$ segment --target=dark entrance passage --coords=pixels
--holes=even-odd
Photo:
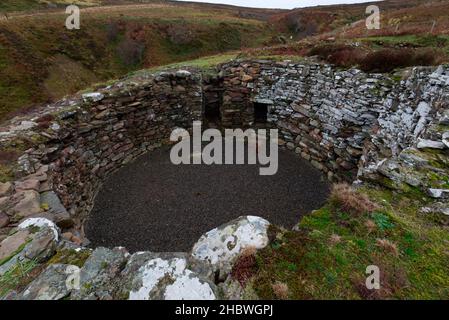
[[[268,104],[256,103],[254,103],[254,115],[255,123],[265,123],[267,122],[268,110]]]
[[[220,109],[220,105],[218,101],[216,102],[211,102],[206,105],[205,110],[205,118],[208,122],[219,123],[221,119]]]
[[[144,155],[132,163],[122,168],[108,178],[96,197],[93,209],[85,226],[86,235],[94,247],[103,246],[108,247],[123,246],[132,252],[146,250],[158,252],[167,251],[189,251],[202,234],[222,224],[243,215],[261,216],[274,224],[291,228],[300,221],[301,216],[321,207],[328,195],[328,183],[321,173],[306,161],[286,150],[279,150],[278,172],[271,176],[260,176],[258,165],[175,165],[170,162],[170,148],[162,148]]]

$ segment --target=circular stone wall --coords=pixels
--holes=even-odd
[[[243,215],[254,215],[262,217],[275,224],[290,228],[299,222],[301,216],[322,205],[328,194],[328,184],[322,173],[290,151],[279,150],[279,170],[274,176],[259,176],[259,165],[174,165],[170,162],[169,149],[165,147],[151,152],[122,168],[108,178],[98,194],[85,227],[87,237],[94,247],[101,246],[112,247],[120,245],[131,251],[188,251],[201,235],[217,226]]]

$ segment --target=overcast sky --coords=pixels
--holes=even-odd
[[[371,2],[374,0],[206,0],[202,1],[200,0],[180,0],[183,1],[201,2],[218,3],[229,4],[248,7],[273,8],[278,8],[289,9],[301,7],[307,7],[321,5],[337,4],[360,3],[367,2]]]

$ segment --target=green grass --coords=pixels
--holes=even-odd
[[[29,260],[25,262],[18,262],[18,264],[9,270],[2,276],[0,278],[0,298],[4,296],[9,292],[16,289],[21,288],[23,289],[32,279],[30,276],[32,272],[39,264],[33,260]]]
[[[0,2],[0,13],[4,12],[15,11],[20,11],[36,9],[42,8],[42,5],[36,0],[8,0]]]
[[[141,72],[155,72],[163,70],[172,69],[176,69],[188,67],[201,69],[205,70],[213,68],[219,64],[224,63],[237,58],[238,54],[228,53],[224,54],[220,54],[211,56],[208,56],[196,59],[180,62],[165,65],[151,68],[135,72],[134,74],[138,74]]]
[[[270,246],[258,253],[258,270],[254,278],[253,287],[261,299],[274,299],[276,296],[271,285],[277,281],[283,282],[289,286],[289,299],[446,299],[449,295],[449,276],[447,269],[449,258],[447,247],[449,236],[447,228],[419,214],[417,209],[422,205],[414,198],[408,198],[383,190],[367,189],[362,191],[370,195],[371,199],[383,205],[381,210],[359,217],[354,217],[329,204],[302,219],[299,225],[300,231],[286,231]],[[366,267],[373,264],[379,266],[381,271],[381,290],[372,292],[365,288]],[[393,249],[379,245],[379,239],[387,240],[397,248]]]

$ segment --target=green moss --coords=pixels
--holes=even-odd
[[[14,180],[14,172],[11,166],[4,165],[0,164],[0,182],[4,183],[9,181]]]
[[[62,264],[69,264],[77,266],[81,268],[84,264],[86,260],[90,257],[92,251],[88,250],[83,250],[77,251],[74,249],[61,249],[63,250],[58,250],[54,256],[47,262],[48,265],[61,263]]]

